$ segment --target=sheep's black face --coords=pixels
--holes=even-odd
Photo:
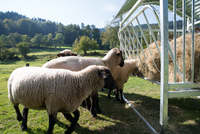
[[[116,54],[121,58],[121,61],[119,65],[121,67],[125,66],[124,65],[124,60],[122,55],[122,51],[120,49],[120,52]]]
[[[66,56],[62,53],[57,54],[58,57],[61,57]]]
[[[116,89],[116,85],[117,86],[115,81],[109,70],[108,71],[110,72],[105,72],[109,75],[104,79],[105,86],[104,84],[104,88],[110,89],[111,90]]]

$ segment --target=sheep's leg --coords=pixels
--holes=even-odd
[[[23,109],[23,118],[21,128],[23,130],[27,129],[27,123],[28,113],[29,109],[25,107]]]
[[[86,102],[85,99],[82,103],[82,106],[86,106]]]
[[[92,103],[90,111],[93,117],[96,117],[97,116],[96,109],[95,104],[96,106],[97,95],[95,94],[93,95],[92,96]]]
[[[16,112],[17,116],[17,120],[20,121],[22,121],[23,118],[20,112],[18,105],[16,106],[14,106],[14,108]]]
[[[66,119],[70,121],[71,122],[72,122],[74,118],[72,117],[70,113],[62,113]]]
[[[49,127],[47,133],[48,134],[52,134],[53,129],[57,119],[57,113],[49,115]]]
[[[96,109],[97,113],[102,113],[102,112],[99,106],[99,98],[97,93],[96,100]]]
[[[77,108],[77,110],[73,112],[74,116],[74,118],[70,126],[65,133],[66,134],[71,134],[73,132],[79,118],[80,114],[79,110]]]
[[[90,112],[91,107],[90,94],[85,100],[86,107]]]
[[[108,99],[110,99],[110,94],[111,90],[109,89],[108,95]]]
[[[125,103],[125,101],[122,96],[123,94],[123,90],[122,89],[118,92],[120,92],[120,100],[121,98],[120,102],[122,103]]]
[[[116,101],[120,101],[119,96],[118,89],[116,87],[115,91],[115,95]]]

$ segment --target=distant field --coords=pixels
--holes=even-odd
[[[56,58],[56,54],[62,50],[55,50],[49,49],[41,50],[32,49],[28,59],[20,60],[14,60],[0,61],[0,134],[46,134],[48,127],[48,116],[46,111],[29,110],[28,123],[28,129],[23,132],[20,128],[21,122],[17,122],[15,110],[12,105],[9,101],[7,95],[7,82],[10,75],[13,70],[19,67],[25,66],[27,62],[32,66],[41,66],[49,60]],[[108,89],[104,89],[105,92],[99,91],[100,107],[103,113],[97,115],[99,117],[93,118],[88,110],[81,106],[79,107],[80,113],[80,117],[78,123],[75,128],[74,134],[153,134],[146,125],[129,106],[116,101],[114,97],[114,93],[111,91],[111,98],[109,101],[107,98]],[[124,95],[130,102],[148,121],[158,132],[160,131],[159,116],[160,100],[159,102],[160,94],[160,86],[136,77],[131,76],[128,81],[124,86]],[[183,98],[169,99],[169,117],[167,129],[166,134],[200,134],[200,99],[196,97],[191,97],[189,98]],[[54,128],[53,133],[56,134],[62,134],[66,131],[70,124],[59,112],[58,116],[58,120]],[[90,55],[95,52],[90,51],[88,56],[98,57],[102,57],[106,51],[97,50],[95,55]],[[21,113],[23,107],[20,105]]]

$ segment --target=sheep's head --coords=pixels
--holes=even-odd
[[[71,56],[76,56],[78,55],[74,53],[70,50],[66,49],[57,54],[58,57]]]
[[[111,89],[111,90],[116,89],[116,83],[112,75],[111,74],[110,69],[106,67],[102,68],[99,70],[99,72],[100,78],[101,76],[104,80],[104,84],[105,82],[104,88]]]
[[[117,48],[114,48],[110,51],[108,52],[112,52],[113,51],[115,56],[115,60],[116,59],[119,66],[122,67],[124,66],[124,61],[122,53],[122,51]]]

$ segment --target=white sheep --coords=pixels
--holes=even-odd
[[[79,112],[78,108],[84,99],[94,91],[98,90],[103,87],[105,83],[105,79],[111,74],[109,68],[101,66],[92,65],[80,71],[76,72],[64,69],[50,69],[38,67],[25,67],[19,68],[13,71],[9,78],[8,83],[8,97],[14,106],[15,110],[17,114],[17,120],[20,121],[22,120],[22,125],[21,127],[24,131],[27,127],[27,118],[29,109],[42,110],[47,110],[49,117],[49,123],[48,134],[52,133],[55,124],[57,119],[57,113],[62,112],[66,119],[67,119],[72,123],[68,129],[65,133],[72,133],[77,122],[79,118]],[[24,107],[23,112],[23,118],[20,112],[18,106],[21,103]],[[110,84],[113,88],[117,87],[115,82]],[[72,111],[74,115],[74,119],[70,114]]]
[[[111,72],[111,74],[118,65],[121,67],[124,65],[124,61],[122,55],[122,51],[117,48],[112,48],[101,60],[101,58],[83,57],[72,56],[66,57],[62,57],[54,59],[44,64],[42,67],[51,68],[55,68],[68,69],[74,71],[79,71],[85,68],[90,65],[100,65],[105,66],[109,68]],[[92,93],[92,104],[90,107],[90,98],[89,96],[86,100],[86,106],[88,110],[92,113],[93,117],[97,116],[96,111],[99,113],[101,113],[101,108],[100,110],[99,105],[98,92],[96,91]],[[105,84],[105,88],[107,88],[106,86]]]
[[[137,74],[138,72],[138,68],[137,63],[139,60],[132,59],[130,60],[125,60],[124,62],[124,66],[122,67],[117,66],[112,74],[113,77],[117,85],[117,91],[115,93],[116,100],[119,101],[119,100],[123,103],[125,102],[122,96],[123,92],[123,86],[128,80],[130,75],[134,73]],[[110,98],[110,91],[109,89],[108,98]],[[120,100],[118,96],[118,94],[120,96]]]
[[[71,51],[72,50],[66,49],[57,54],[58,57],[69,56],[76,56],[78,55],[74,53]]]

